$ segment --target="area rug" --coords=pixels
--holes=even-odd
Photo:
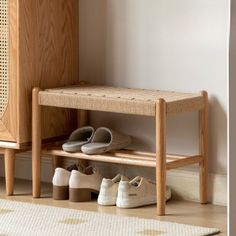
[[[211,228],[199,227],[187,225],[168,222],[164,222],[152,219],[144,219],[132,217],[125,217],[100,213],[62,208],[12,201],[0,199],[0,236],[60,236],[58,235],[67,236],[73,235],[90,236],[171,236],[192,236],[213,235],[219,232],[219,229]]]

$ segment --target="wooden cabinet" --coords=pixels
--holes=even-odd
[[[1,0],[0,3],[0,150],[5,153],[5,167],[7,187],[7,194],[11,195],[13,191],[14,163],[14,155],[16,151],[26,147],[30,147],[31,139],[31,128],[32,124],[31,119],[32,88],[37,86],[44,89],[47,88],[64,86],[78,83],[78,0]],[[43,113],[43,138],[46,139],[65,135],[71,132],[75,124],[75,112],[68,110],[45,108],[48,110]]]
[[[1,46],[0,53],[0,140],[4,147],[7,146],[7,142],[11,142],[11,146],[19,148],[31,142],[31,96],[32,88],[36,86],[43,88],[49,88],[73,84],[77,83],[78,77],[78,0],[0,0],[0,42]],[[55,109],[51,109],[45,113],[44,120],[45,131],[44,138],[48,138],[62,135],[69,132],[72,128],[73,113],[66,110]]]

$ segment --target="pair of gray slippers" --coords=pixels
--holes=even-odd
[[[113,150],[122,149],[128,146],[131,142],[131,137],[127,135],[126,135],[105,127],[101,127],[99,128],[95,131],[93,127],[89,126],[85,126],[85,127],[78,128],[77,130],[73,131],[71,135],[70,136],[68,141],[62,145],[63,150],[67,152],[77,152],[82,151],[83,153],[91,155],[92,154],[100,154],[106,152],[112,151]]]

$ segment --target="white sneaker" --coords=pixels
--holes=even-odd
[[[61,168],[56,168],[55,171],[52,181],[53,187],[53,199],[58,200],[64,200],[69,199],[69,180],[71,173],[71,172],[65,169]]]
[[[87,201],[91,200],[91,194],[92,192],[97,193],[99,192],[101,183],[102,181],[102,177],[98,170],[94,168],[90,167],[89,167],[85,169],[83,173],[81,172],[76,170],[72,170],[71,175],[69,181],[69,197],[70,201],[76,202]]]
[[[131,208],[143,206],[156,203],[156,184],[153,183],[144,178],[138,176],[129,182],[127,181],[120,181],[118,189],[118,195],[116,203],[117,207],[122,208]],[[169,200],[171,197],[171,192],[169,188],[167,188],[166,195],[166,200]]]
[[[109,179],[103,178],[99,194],[98,199],[98,204],[103,205],[116,205],[117,196],[118,192],[118,186],[120,181],[128,181],[128,178],[122,175],[118,174],[113,179]]]

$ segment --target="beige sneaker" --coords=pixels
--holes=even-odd
[[[91,200],[91,194],[94,193],[99,193],[100,187],[102,181],[102,177],[98,170],[92,167],[88,167],[82,172],[76,170],[72,170],[71,175],[69,181],[69,197],[70,201],[74,202],[78,202],[87,201]]]
[[[128,181],[128,178],[122,175],[118,174],[113,179],[109,179],[103,178],[99,194],[98,199],[98,204],[103,205],[111,206],[112,205],[116,205],[117,196],[118,192],[118,186],[120,181]]]
[[[156,203],[156,185],[153,183],[144,178],[138,176],[129,182],[127,181],[120,181],[118,189],[118,194],[116,203],[117,207],[122,208],[131,208],[143,206]],[[166,200],[169,200],[171,197],[171,192],[169,187],[167,187],[166,194]]]

